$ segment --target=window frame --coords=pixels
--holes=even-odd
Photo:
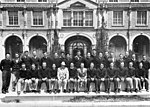
[[[22,3],[27,1],[25,0],[24,1],[20,0],[21,1],[16,0],[17,3]]]
[[[111,3],[118,3],[119,1],[120,0],[115,0],[117,1],[113,0],[113,1],[107,0]]]
[[[112,26],[119,26],[123,27],[124,25],[124,11],[122,10],[116,10],[112,11]],[[122,24],[117,24],[119,23],[115,24],[114,23],[114,12],[122,12]],[[118,19],[117,20],[118,22]]]
[[[37,2],[42,3],[47,3],[48,1],[49,0],[43,1],[45,0],[38,1],[40,0],[37,0]]]
[[[68,11],[64,10],[63,11],[63,26],[67,27],[71,27],[72,25],[72,15],[71,17],[72,11],[66,10]],[[65,21],[64,16],[64,12],[70,12],[70,26],[69,23],[68,25],[69,19],[65,19],[67,20],[67,24],[65,26],[64,23],[64,19]]]
[[[93,23],[94,16],[93,16],[93,11],[91,11],[89,10],[89,11],[85,11],[85,18],[84,19],[85,24],[84,25],[85,27],[92,27],[94,23]],[[86,19],[86,16],[87,15],[86,12],[91,12],[91,14],[92,16],[89,16],[93,18],[91,19],[88,18]],[[86,25],[86,21],[88,21],[88,25]],[[92,23],[92,24],[91,23]],[[91,25],[90,25],[91,24]]]
[[[148,26],[148,11],[146,10],[140,10],[136,11],[136,26]],[[140,23],[139,25],[138,20],[138,12],[146,12],[146,18],[145,16],[146,20],[145,18],[146,22],[145,24]],[[140,21],[142,20],[144,19],[140,19]],[[140,16],[140,18],[141,18],[141,17]]]
[[[41,27],[44,26],[45,23],[44,18],[44,11],[42,10],[34,10],[36,11],[31,11],[31,23],[32,25],[30,26],[34,26],[39,27],[37,26]],[[42,14],[43,24],[41,25],[34,25],[34,20],[33,22],[34,17],[34,15],[33,17],[34,12],[42,12]]]
[[[131,3],[139,3],[141,1],[139,0],[137,1],[133,0],[135,1],[130,0]]]
[[[19,11],[12,10],[8,10],[7,12],[6,10],[7,18],[7,26],[12,26],[17,27],[20,26],[20,22]],[[13,24],[11,25],[9,22],[9,12],[17,12],[18,16],[18,24]]]

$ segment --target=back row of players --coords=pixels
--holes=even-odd
[[[119,56],[119,59],[116,60],[113,53],[104,52],[104,55],[100,52],[97,57],[95,49],[92,54],[88,52],[86,58],[82,57],[80,51],[78,51],[76,56],[72,59],[69,54],[61,53],[60,58],[56,52],[53,58],[48,57],[47,51],[43,53],[44,57],[40,59],[37,56],[36,51],[33,51],[33,57],[29,57],[28,51],[25,51],[23,57],[22,55],[21,59],[18,53],[15,54],[15,58],[12,60],[10,59],[10,55],[8,52],[5,59],[1,61],[0,68],[2,72],[2,82],[3,80],[2,89],[2,93],[7,94],[10,83],[10,79],[12,79],[13,92],[15,91],[17,83],[17,90],[20,94],[22,85],[24,82],[24,87],[23,91],[26,92],[27,85],[29,85],[29,91],[35,91],[40,92],[42,82],[46,82],[47,92],[51,93],[52,92],[59,93],[63,82],[64,88],[64,92],[70,91],[77,92],[79,91],[79,85],[82,85],[83,82],[85,87],[85,92],[89,92],[90,85],[91,81],[95,83],[96,94],[100,92],[100,85],[103,81],[105,86],[105,91],[109,93],[110,91],[110,83],[114,81],[114,86],[115,92],[120,92],[121,88],[121,81],[124,81],[126,85],[126,91],[131,92],[136,91],[136,92],[140,91],[143,87],[143,83],[145,83],[145,88],[148,92],[149,88],[148,75],[148,71],[150,68],[150,64],[145,55],[141,61],[137,61],[135,53],[131,57],[127,51],[124,57],[121,53]],[[73,90],[72,90],[70,83],[73,83]],[[66,87],[68,83],[68,88]]]

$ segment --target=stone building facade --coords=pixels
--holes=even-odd
[[[105,47],[109,50],[115,53],[116,56],[121,53],[124,54],[125,52],[130,50],[135,52],[139,57],[144,54],[150,57],[150,9],[149,11],[150,4],[150,0],[92,0],[66,0],[62,1],[52,0],[1,0],[0,7],[0,59],[3,59],[5,57],[5,53],[8,52],[14,57],[14,53],[18,52],[20,53],[26,50],[32,51],[32,50],[36,49],[40,52],[45,51],[51,52],[57,43],[59,50],[63,50],[69,53],[74,56],[77,50],[80,50],[85,57],[87,52],[97,48],[102,36],[104,36],[105,43]],[[105,31],[104,35],[103,35],[102,31]]]

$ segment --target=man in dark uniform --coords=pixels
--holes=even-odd
[[[66,64],[66,58],[65,53],[66,52],[62,51],[60,57],[60,63],[64,61]]]
[[[77,70],[74,66],[74,63],[70,63],[70,66],[68,70],[69,70],[69,74],[68,87],[70,93],[71,91],[74,93],[76,90],[78,93],[78,89],[77,84],[78,86],[77,77]],[[71,83],[73,83],[73,89],[72,91],[71,89]]]
[[[30,57],[29,58],[29,54],[28,51],[25,51],[23,57],[21,58],[21,62],[24,63],[25,63],[26,67],[26,69],[30,70],[31,68],[32,61]]]
[[[104,57],[104,64],[106,68],[109,68],[109,54],[106,50]]]
[[[43,61],[42,66],[38,71],[38,78],[39,76],[38,85],[38,92],[40,92],[42,82],[43,83],[47,84],[46,85],[47,91],[45,92],[49,92],[49,82],[48,78],[50,78],[50,70],[47,66],[45,61],[44,63]]]
[[[130,62],[133,62],[133,67],[136,69],[138,69],[139,62],[138,61],[136,58],[136,55],[134,54],[132,54],[132,59],[131,57]]]
[[[98,93],[100,93],[100,86],[103,81],[106,88],[105,82],[105,79],[107,75],[107,69],[105,68],[103,63],[101,63],[99,69],[98,67],[97,71],[98,85]]]
[[[118,72],[117,70],[118,74],[117,72],[118,78],[121,80],[116,80],[116,84],[118,84],[117,88],[116,86],[117,92],[120,92],[121,88],[121,81],[126,82],[126,80],[128,69],[129,68],[125,67],[125,63],[124,62],[120,62],[120,66]]]
[[[91,57],[91,53],[89,52],[88,51],[87,56],[85,59],[85,68],[89,68],[91,63],[92,61],[93,63],[93,58]],[[96,67],[96,66],[95,65],[95,67]]]
[[[125,56],[123,58],[125,63],[125,67],[129,67],[129,61],[131,60],[128,50],[125,54]]]
[[[34,50],[33,53],[33,57],[31,57],[31,62],[33,65],[33,62],[38,70],[40,67],[40,59],[37,55],[36,50]]]
[[[47,52],[43,52],[43,56],[44,55],[41,59],[40,66],[42,66],[42,63],[45,62],[46,62],[46,64],[48,68],[52,68],[53,60],[49,57],[48,56]]]
[[[71,58],[69,53],[67,53],[66,56],[66,67],[69,68],[70,68],[70,64],[72,63],[72,58]]]
[[[143,86],[144,82],[145,83],[145,87],[146,91],[149,91],[149,85],[148,74],[148,70],[145,69],[142,62],[139,63],[139,68],[137,72],[139,74],[137,75],[140,80],[140,82],[138,86],[139,86],[139,89],[143,89],[144,84]]]
[[[96,77],[97,77],[97,71],[95,67],[94,69],[94,63],[92,62],[91,61],[90,66],[87,71],[87,90],[89,94],[90,88],[90,83],[93,82],[95,83],[95,88],[97,94],[98,91],[98,81]]]
[[[4,94],[8,93],[8,89],[10,84],[11,73],[12,65],[12,61],[10,59],[10,55],[8,52],[6,55],[6,58],[1,61],[0,68],[2,72],[2,93]]]
[[[99,68],[101,66],[99,65],[103,63],[104,65],[104,59],[103,54],[104,53],[100,52],[97,59],[96,68]]]
[[[121,54],[119,55],[119,59],[115,61],[117,62],[115,63],[116,67],[118,67],[119,68],[122,62],[125,62],[123,58],[123,55]]]
[[[97,68],[97,65],[98,61],[97,63],[98,60],[97,53],[95,49],[92,50],[92,55],[91,56],[93,60],[92,62],[93,62],[96,68]],[[98,65],[98,66],[99,66],[100,65]]]
[[[16,52],[15,57],[12,61],[12,91],[15,91],[17,82],[18,82],[19,75],[19,71],[21,66],[21,61],[19,57],[19,54],[17,53]]]
[[[81,53],[79,49],[77,53],[77,54],[74,58],[74,63],[76,68],[80,68],[81,63],[84,63],[84,59],[81,55]]]
[[[53,92],[56,93],[57,93],[57,90],[58,86],[57,88],[58,83],[57,74],[57,69],[55,64],[52,64],[52,68],[50,70],[50,79],[49,77],[50,81],[50,92],[49,93]]]
[[[30,91],[35,92],[37,91],[38,79],[38,69],[34,63],[31,65],[30,76],[31,74],[31,79],[29,81],[29,87]]]
[[[143,63],[143,68],[148,71],[150,68],[150,62],[148,61],[146,56],[144,55],[143,54],[143,58],[141,62]]]
[[[56,66],[58,69],[60,67],[61,63],[61,61],[58,55],[58,53],[55,53],[54,55],[53,62]]]
[[[106,84],[105,91],[105,92],[110,93],[110,88],[111,82],[114,82],[115,73],[116,73],[116,69],[114,65],[114,63],[110,63],[110,66],[107,71],[107,75],[105,81],[105,86]],[[114,88],[118,87],[114,85]],[[116,83],[114,83],[114,84],[115,84]]]

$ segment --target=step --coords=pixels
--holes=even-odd
[[[61,102],[70,101],[72,99],[80,97],[87,97],[87,98],[106,96],[104,97],[108,96],[106,97],[123,96],[139,96],[143,98],[150,98],[150,93],[148,92],[134,93],[136,92],[130,93],[123,92],[116,94],[112,92],[110,94],[103,92],[102,92],[99,94],[93,93],[95,92],[90,92],[89,94],[82,92],[79,93],[61,93],[57,94],[39,93],[41,94],[37,93],[38,94],[32,93],[28,93],[24,94],[22,93],[19,95],[16,94],[18,93],[9,93],[4,96],[3,96],[2,100],[5,101],[11,101],[15,100],[24,101],[63,101]]]

